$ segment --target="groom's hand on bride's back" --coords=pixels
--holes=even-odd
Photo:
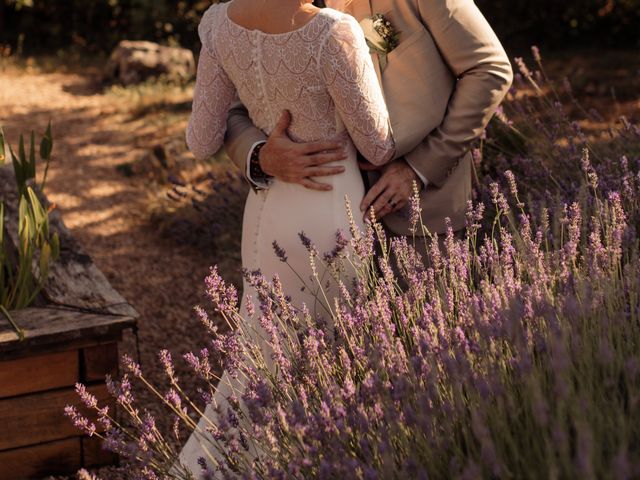
[[[259,161],[261,169],[268,175],[289,183],[296,183],[313,190],[328,191],[332,189],[331,185],[314,180],[310,177],[322,177],[336,175],[344,172],[344,166],[328,166],[329,163],[346,160],[347,156],[344,143],[340,141],[328,141],[305,143],[297,143],[289,137],[287,130],[291,122],[291,114],[285,110],[266,143],[259,152]]]

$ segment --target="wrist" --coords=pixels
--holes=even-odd
[[[251,178],[259,181],[261,180],[266,181],[273,177],[265,172],[263,168],[263,161],[262,150],[266,143],[266,142],[259,144],[255,146],[251,154],[250,158],[250,162],[249,169]]]
[[[267,141],[259,146],[260,148],[258,149],[257,160],[258,166],[265,176],[270,177],[272,176],[265,169],[266,163],[267,165],[266,158],[266,153],[268,150],[268,148],[265,152],[264,147],[268,146],[267,145]]]

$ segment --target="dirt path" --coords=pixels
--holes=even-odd
[[[143,115],[132,113],[131,99],[97,92],[90,76],[71,74],[46,74],[17,71],[0,72],[0,121],[9,139],[16,145],[19,134],[34,129],[43,132],[48,121],[52,119],[55,147],[46,192],[50,200],[58,206],[67,225],[117,290],[140,312],[140,339],[143,365],[155,379],[159,377],[154,358],[160,348],[169,348],[176,356],[202,346],[202,330],[192,313],[192,306],[202,302],[203,279],[209,267],[217,261],[213,248],[198,249],[193,246],[161,237],[150,221],[150,206],[166,187],[153,185],[157,175],[144,171],[144,162],[153,146],[180,139],[186,123],[187,111],[173,116],[167,114]],[[222,256],[221,269],[232,279],[238,279],[238,254]],[[122,165],[143,165],[143,171],[133,175],[123,175]],[[133,337],[127,337],[123,345],[123,351],[134,352]],[[184,102],[191,93],[187,90],[177,100]],[[165,104],[177,99],[161,99]],[[157,404],[148,399],[154,411]]]

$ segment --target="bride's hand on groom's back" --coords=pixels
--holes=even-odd
[[[311,177],[320,177],[336,175],[344,172],[344,166],[325,166],[329,163],[345,160],[347,156],[344,143],[337,141],[332,141],[305,143],[297,143],[290,139],[287,130],[291,122],[290,112],[284,111],[264,147],[260,150],[259,159],[260,166],[266,174],[288,183],[296,183],[313,190],[328,191],[332,189],[331,185],[313,180]]]

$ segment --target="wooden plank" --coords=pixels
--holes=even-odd
[[[116,342],[107,344],[95,346],[82,349],[81,358],[81,382],[105,381],[106,374],[114,378],[118,376],[118,367],[119,361],[118,350],[118,346]]]
[[[15,323],[25,331],[25,339],[21,342],[10,324],[4,318],[0,318],[0,360],[10,359],[10,354],[16,350],[33,352],[39,347],[55,344],[68,345],[73,342],[84,339],[92,339],[93,344],[100,343],[101,338],[113,338],[120,335],[123,330],[134,327],[136,323],[135,317],[128,317],[87,313],[73,310],[48,308],[30,308],[12,312]]]
[[[82,465],[82,449],[80,436],[38,445],[4,451],[0,451],[0,480],[21,480],[44,477],[50,475],[62,475],[75,473]]]
[[[72,350],[52,354],[23,358],[15,360],[0,361],[0,399],[24,394],[33,393],[65,387],[73,386],[80,379],[79,370],[79,350]]]
[[[58,210],[53,210],[50,215],[50,228],[52,232],[57,232],[60,238],[61,251],[59,260],[51,266],[49,278],[44,288],[43,295],[50,304],[87,310],[99,313],[127,316],[137,318],[138,314],[110,284],[102,272],[98,269],[89,256],[65,225]],[[13,171],[10,165],[0,168],[0,199],[4,199],[7,216],[6,227],[8,237],[14,245],[18,245],[18,232],[17,215],[19,199],[16,191]],[[50,205],[43,193],[34,188],[44,206]]]
[[[111,335],[96,337],[79,338],[65,341],[64,343],[39,343],[28,348],[23,348],[19,345],[4,346],[0,343],[0,360],[11,360],[30,357],[36,355],[43,355],[68,351],[72,349],[77,350],[94,346],[112,343],[119,343],[122,339],[122,332],[115,332]]]
[[[82,437],[82,450],[83,454],[82,461],[82,466],[88,468],[112,465],[116,465],[119,463],[119,459],[117,455],[103,448],[102,444],[103,444],[102,440],[96,437]]]
[[[0,421],[2,425],[0,432],[0,451],[63,439],[69,437],[76,436],[80,433],[64,415],[64,407],[69,404],[77,406],[81,412],[85,412],[85,408],[79,407],[81,403],[74,389],[70,388],[0,400]],[[105,385],[89,386],[89,391],[97,397],[100,404],[113,404]]]

